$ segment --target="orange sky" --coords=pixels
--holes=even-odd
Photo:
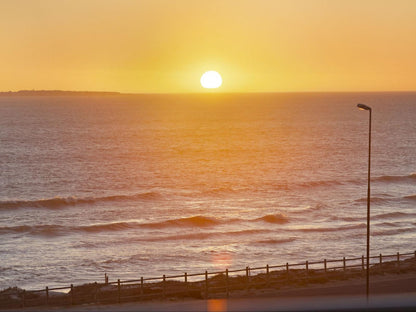
[[[298,91],[367,91],[416,90],[416,0],[187,0],[1,0],[0,5],[0,91],[27,89],[52,89],[133,92],[205,92],[198,81],[205,70],[217,70],[224,77],[220,92],[275,92]]]

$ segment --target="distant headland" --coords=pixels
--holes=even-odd
[[[19,90],[21,91],[16,91],[0,92],[0,96],[92,96],[97,95],[101,96],[106,95],[119,95],[122,93],[117,92],[83,91],[74,91],[54,90]]]

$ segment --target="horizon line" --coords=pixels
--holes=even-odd
[[[208,95],[206,94],[214,95],[243,94],[285,94],[320,93],[415,93],[416,90],[388,90],[380,91],[382,90],[374,91],[230,91],[226,92],[216,91],[202,91],[180,92],[131,92],[109,91],[71,90],[49,89],[21,89],[23,90],[11,91],[0,91],[0,95],[17,95],[20,93],[33,93],[33,95],[37,95],[34,93],[72,93],[76,96],[76,93],[104,94],[111,95]]]

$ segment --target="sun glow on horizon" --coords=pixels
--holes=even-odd
[[[206,71],[201,77],[200,82],[203,88],[211,89],[215,89],[220,87],[222,84],[222,78],[220,74],[218,72],[214,71]]]

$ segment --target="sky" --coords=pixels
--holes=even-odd
[[[25,0],[0,0],[0,91],[16,91],[22,89],[96,91],[114,91],[132,93],[168,93],[207,92],[200,86],[200,77],[205,71],[216,70],[222,75],[223,85],[211,92],[309,92],[334,91],[416,91],[416,0],[408,0]]]

